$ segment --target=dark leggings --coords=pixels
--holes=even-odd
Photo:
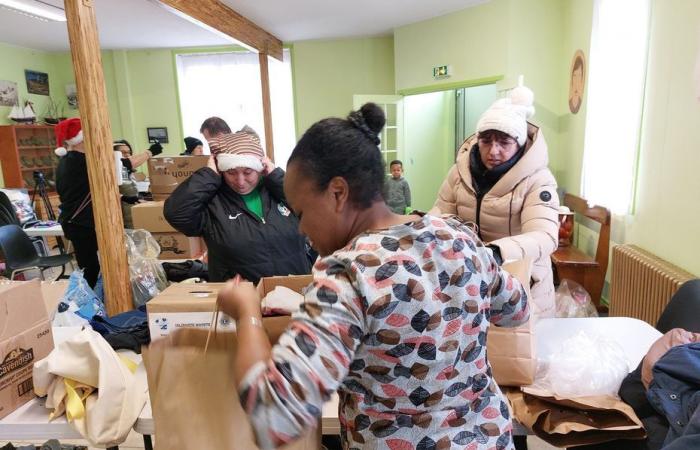
[[[94,228],[77,225],[69,223],[62,224],[66,237],[72,242],[78,266],[84,271],[84,277],[91,288],[94,288],[100,271],[100,266],[98,256],[98,249],[96,233]]]

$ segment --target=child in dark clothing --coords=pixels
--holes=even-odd
[[[391,177],[386,181],[385,196],[387,204],[394,213],[402,215],[406,213],[406,208],[411,206],[411,195],[410,188],[407,181],[402,177],[403,173],[403,168],[401,160],[393,160],[390,164]]]

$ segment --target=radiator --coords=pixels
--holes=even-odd
[[[609,316],[622,316],[636,318],[655,326],[657,321],[671,297],[686,280],[697,278],[680,268],[634,245],[618,245],[613,248],[610,305]]]

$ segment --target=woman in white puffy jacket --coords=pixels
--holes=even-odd
[[[497,100],[481,117],[477,124],[476,133],[467,139],[458,151],[457,159],[442,185],[431,214],[454,214],[477,224],[479,236],[492,248],[497,261],[529,258],[533,260],[531,313],[535,317],[552,317],[554,313],[554,288],[550,255],[556,250],[558,243],[558,202],[556,181],[548,167],[548,150],[542,131],[527,120],[534,112],[532,91],[521,85],[511,91],[507,98]]]

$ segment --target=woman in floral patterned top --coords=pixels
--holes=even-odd
[[[237,321],[240,345],[233,369],[239,383],[241,402],[251,418],[261,448],[276,448],[297,438],[316,426],[324,404],[336,390],[339,394],[343,446],[347,449],[431,450],[436,449],[513,449],[508,405],[492,376],[486,352],[488,326],[518,326],[529,319],[527,297],[519,281],[501,269],[471,229],[454,219],[415,215],[403,216],[392,213],[381,198],[384,170],[377,137],[385,122],[382,110],[374,104],[367,104],[346,119],[325,119],[315,124],[302,136],[289,161],[284,191],[300,222],[301,231],[308,235],[321,256],[313,269],[314,282],[305,294],[305,303],[277,344],[272,348],[260,323],[260,300],[251,284],[233,280],[218,297],[223,310]]]

